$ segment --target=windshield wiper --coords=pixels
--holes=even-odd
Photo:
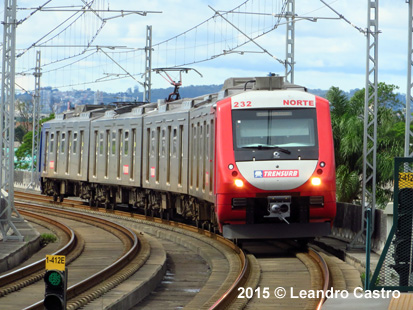
[[[291,152],[289,150],[282,148],[278,146],[273,145],[261,144],[255,144],[253,145],[246,145],[241,147],[244,148],[253,148],[261,150],[262,149],[275,149],[282,152],[286,154],[291,154]]]
[[[272,147],[275,148],[275,149],[280,151],[286,154],[290,155],[291,153],[292,152],[288,150],[277,146]]]

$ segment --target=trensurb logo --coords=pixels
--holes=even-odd
[[[293,169],[295,170],[255,170],[254,173],[254,178],[272,178],[291,177],[299,177],[299,170]]]

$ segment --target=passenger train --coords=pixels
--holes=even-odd
[[[226,80],[220,92],[200,97],[169,102],[162,100],[137,106],[79,106],[74,110],[57,115],[55,119],[44,123],[42,130],[41,165],[41,192],[61,202],[65,197],[76,196],[88,201],[90,205],[114,208],[119,204],[126,204],[132,209],[139,209],[147,215],[174,219],[179,217],[218,231],[230,239],[262,239],[307,238],[329,234],[336,211],[334,154],[329,102],[322,98],[308,93],[305,88],[284,82],[282,77],[271,76],[253,78],[233,78]]]

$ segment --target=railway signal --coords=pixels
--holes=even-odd
[[[66,309],[66,298],[67,282],[66,271],[54,270],[48,270],[45,275],[44,279],[45,283],[45,287],[44,308],[47,309],[51,309],[55,310]]]
[[[44,308],[47,310],[65,310],[66,308],[67,277],[67,270],[65,267],[65,256],[47,255],[46,258],[46,273],[44,277],[45,285]]]

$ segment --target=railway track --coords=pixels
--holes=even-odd
[[[196,296],[186,306],[190,308],[214,309],[237,308],[255,309],[260,308],[267,304],[271,307],[275,305],[286,306],[292,309],[319,309],[324,301],[323,299],[315,298],[303,300],[297,300],[288,295],[283,298],[277,298],[275,289],[279,287],[291,287],[304,290],[324,291],[329,288],[329,279],[328,268],[322,256],[313,251],[308,253],[300,252],[293,258],[274,258],[270,260],[263,258],[256,259],[252,254],[247,256],[231,242],[219,236],[195,227],[173,222],[169,222],[170,232],[163,233],[153,232],[157,237],[161,235],[166,239],[171,238],[172,231],[179,230],[178,234],[182,234],[182,228],[188,234],[199,233],[203,242],[210,243],[219,241],[222,247],[227,248],[223,252],[227,260],[231,262],[229,267],[228,276],[217,279],[214,275],[214,270],[222,261],[213,261],[215,254],[203,256],[211,267],[211,274],[203,287],[198,289]],[[164,220],[136,214],[114,210],[99,210],[85,205],[79,201],[66,199],[63,203],[53,202],[50,198],[37,195],[15,192],[16,198],[21,199],[28,199],[45,204],[53,204],[62,208],[76,208],[91,213],[104,213],[112,218],[111,222],[116,221],[122,222],[123,225],[133,227],[138,230],[142,230],[144,223],[152,222],[151,227],[145,231],[150,233],[157,226],[162,226],[168,222]],[[271,298],[263,298],[262,293],[265,288],[271,289]],[[281,283],[267,282],[269,278],[280,279]],[[202,252],[202,246],[193,244],[189,246],[199,247],[195,251]],[[287,282],[289,278],[296,278],[297,283]],[[255,293],[245,295],[246,291]],[[301,277],[305,273],[306,281]],[[284,271],[288,276],[282,276]],[[214,294],[210,294],[213,287]],[[290,266],[290,270],[285,266]],[[256,295],[261,292],[261,296]]]
[[[240,304],[244,303],[244,309],[320,309],[325,300],[319,297],[325,296],[325,292],[330,288],[331,282],[329,267],[322,256],[315,250],[311,248],[307,249],[292,242],[267,241],[263,242],[254,241],[243,245],[248,251],[254,254],[249,257],[251,262],[253,279],[250,279],[249,285],[240,289],[238,297]],[[320,292],[319,296],[298,297],[299,291],[312,292]]]
[[[119,238],[123,243],[118,249],[114,246],[113,256],[108,259],[107,266],[94,268],[93,272],[84,272],[81,267],[77,267],[81,274],[77,276],[74,271],[69,274],[69,286],[67,294],[68,309],[74,309],[84,305],[119,283],[122,278],[135,272],[143,263],[148,254],[146,242],[138,242],[138,237],[132,230],[117,224],[89,215],[84,215],[64,210],[53,209],[22,202],[16,202],[15,205],[23,215],[33,217],[52,225],[58,226],[70,236],[70,242],[54,254],[67,255],[67,260],[72,270],[77,270],[72,266],[82,259],[81,254],[84,251],[84,261],[93,258],[90,250],[84,250],[84,244],[82,237],[85,229],[101,234],[106,238],[110,238],[119,244]],[[0,277],[2,297],[0,301],[3,309],[20,307],[28,309],[43,309],[42,300],[44,289],[43,281],[37,281],[43,278],[44,272],[44,258],[34,263],[11,272]],[[35,290],[37,292],[32,298],[28,298],[28,304],[15,305],[20,298],[16,298],[15,294],[22,296],[21,292],[13,293],[23,287],[28,292]],[[78,223],[77,228],[83,232],[78,234],[59,221],[74,223]],[[37,215],[33,212],[41,212],[47,215]],[[96,261],[100,255],[95,254]],[[90,240],[86,240],[91,246]]]
[[[248,264],[245,255],[238,247],[228,240],[220,236],[189,225],[175,222],[171,222],[156,218],[114,210],[109,210],[101,209],[99,213],[97,208],[87,206],[77,200],[65,200],[65,202],[54,202],[50,198],[30,193],[15,192],[15,199],[35,201],[40,204],[47,205],[51,204],[60,208],[73,208],[95,214],[104,214],[112,217],[111,222],[115,219],[119,221],[131,220],[134,224],[130,224],[131,227],[135,225],[135,229],[142,229],[141,225],[150,222],[156,231],[169,222],[169,231],[162,233],[167,240],[176,231],[180,231],[176,234],[198,235],[206,243],[194,250],[202,255],[211,267],[212,272],[207,282],[194,299],[190,303],[190,307],[210,309],[223,309],[231,300],[236,298],[237,287],[242,286],[245,281],[248,270]],[[226,272],[222,273],[219,266],[223,264],[223,260],[228,267],[228,275]],[[190,247],[197,248],[196,241]],[[159,236],[160,232],[153,232],[153,234]],[[211,297],[211,290],[216,291]],[[214,266],[217,271],[214,271]]]
[[[58,250],[50,254],[53,255],[65,255],[67,263],[69,263],[79,256],[84,247],[84,241],[81,236],[77,234],[68,226],[60,222],[38,214],[24,210],[20,210],[21,215],[33,222],[36,222],[43,226],[47,225],[53,228],[53,230],[59,237],[63,246]],[[43,278],[44,274],[45,259],[41,259],[22,268],[16,268],[14,270],[0,276],[0,297],[4,296],[29,285]]]

